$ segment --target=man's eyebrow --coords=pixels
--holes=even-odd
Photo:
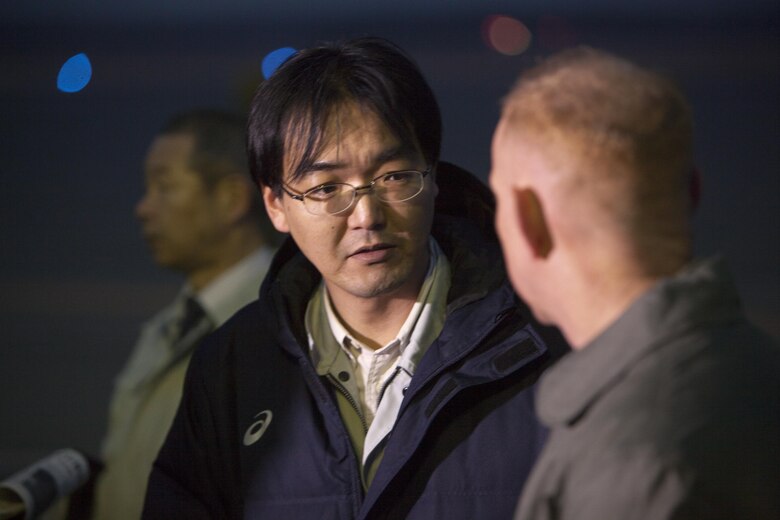
[[[414,148],[404,145],[400,145],[395,147],[386,149],[376,155],[372,161],[373,165],[381,165],[388,162],[402,158],[414,157]],[[317,161],[301,169],[303,174],[321,171],[331,171],[347,167],[346,163],[339,162]]]
[[[150,177],[164,177],[170,175],[170,168],[164,165],[155,165],[144,168],[144,172],[145,176]]]
[[[308,173],[322,171],[330,171],[340,169],[346,167],[346,164],[342,163],[336,163],[324,161],[317,161],[301,169],[301,173],[305,174]]]

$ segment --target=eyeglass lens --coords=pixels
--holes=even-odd
[[[304,204],[309,211],[316,214],[336,214],[344,211],[352,205],[358,190],[371,189],[378,199],[385,202],[402,202],[412,198],[422,191],[423,183],[423,172],[407,171],[391,172],[381,176],[365,186],[355,187],[348,184],[335,183],[321,186],[304,194]]]

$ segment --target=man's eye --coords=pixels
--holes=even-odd
[[[147,191],[161,194],[165,194],[169,192],[173,189],[174,185],[171,181],[165,180],[155,180],[157,181],[147,183],[146,187]]]
[[[411,181],[415,173],[410,171],[399,171],[397,172],[392,172],[385,175],[382,179],[383,183],[388,184],[400,184]]]
[[[337,184],[326,184],[314,188],[306,192],[306,197],[316,201],[320,201],[327,200],[339,194],[341,190],[341,186]]]

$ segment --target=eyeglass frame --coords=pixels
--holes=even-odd
[[[425,177],[433,171],[433,165],[429,165],[425,170],[407,169],[391,171],[380,175],[374,178],[367,184],[360,186],[355,186],[349,183],[343,182],[328,182],[320,184],[300,193],[296,193],[292,188],[282,183],[281,188],[288,196],[294,200],[302,202],[307,212],[315,216],[334,216],[343,213],[352,208],[358,196],[359,190],[367,190],[371,193],[377,181],[390,175],[407,172],[413,172],[421,174],[422,183],[419,191],[413,195],[405,199],[394,201],[387,201],[380,198],[377,199],[387,204],[392,204],[409,201],[419,195],[424,189]],[[308,194],[325,186],[331,185],[340,185],[349,186],[353,191],[352,199],[348,205],[343,209],[335,213],[330,213],[326,212],[321,214],[314,213],[306,206],[305,199]]]

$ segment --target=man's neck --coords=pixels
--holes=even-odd
[[[681,271],[690,260],[688,255],[659,259],[665,261],[649,264],[646,259],[639,259],[629,253],[625,253],[621,256],[604,256],[601,262],[594,262],[592,257],[590,263],[583,261],[578,262],[577,267],[569,270],[572,275],[568,279],[571,297],[566,299],[569,303],[566,317],[559,321],[559,325],[573,348],[578,349],[584,348],[622,316],[634,302],[663,278],[674,276]]]
[[[560,326],[571,346],[577,350],[584,348],[622,316],[631,305],[644,293],[657,282],[657,278],[651,277],[636,278],[617,280],[612,280],[603,284],[593,283],[585,285],[578,292],[578,297],[573,297],[571,301],[577,305],[568,305],[567,316],[560,320]]]
[[[427,254],[415,268],[403,285],[387,293],[369,297],[362,297],[334,287],[327,287],[330,301],[335,311],[350,334],[367,346],[375,350],[385,345],[394,339],[407,318],[418,297],[426,276],[430,258]]]
[[[349,303],[337,298],[331,300],[334,309],[344,326],[354,338],[370,348],[375,350],[382,347],[394,339],[407,318],[417,298],[417,292],[412,295],[401,296],[395,295],[387,297],[383,296],[370,298],[351,298]]]
[[[225,240],[224,245],[219,248],[219,256],[212,262],[199,268],[188,274],[187,281],[196,292],[201,290],[212,282],[229,269],[245,258],[264,244],[262,238],[256,233],[245,233],[240,236],[231,237]]]

